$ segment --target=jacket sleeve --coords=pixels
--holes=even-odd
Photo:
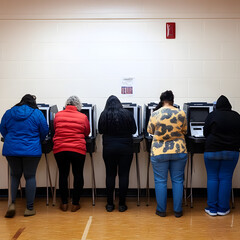
[[[151,116],[148,123],[147,130],[148,133],[153,135],[155,131],[155,125],[153,123],[153,117]]]
[[[38,114],[39,122],[39,126],[40,140],[43,141],[48,133],[49,132],[49,128],[46,120],[42,112],[39,109]]]
[[[0,131],[4,139],[5,137],[6,136],[8,132],[6,126],[6,112],[2,118],[0,126]]]
[[[90,126],[89,121],[86,115],[85,120],[85,130],[84,134],[86,137],[89,136],[90,132]]]

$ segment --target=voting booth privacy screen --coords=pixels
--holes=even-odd
[[[37,105],[39,109],[43,114],[47,121],[47,123],[49,127],[49,133],[47,137],[52,138],[53,138],[54,134],[54,124],[53,126],[55,115],[58,111],[57,105],[49,106],[51,105],[47,104],[40,103],[38,104]]]
[[[187,117],[188,127],[188,131],[187,135],[192,137],[199,138],[200,138],[204,137],[203,130],[203,126],[204,128],[205,121],[209,113],[213,111],[213,105],[212,103],[202,102],[191,102],[189,103],[184,103],[183,109],[185,112]]]
[[[45,140],[42,144],[42,149],[43,153],[48,153],[52,151],[53,144],[52,139],[54,135],[54,121],[55,115],[58,111],[57,105],[50,106],[49,104],[38,103],[37,105],[39,109],[43,114],[47,121],[47,123],[49,127],[49,131],[48,135],[47,135]]]
[[[137,137],[142,134],[142,107],[134,103],[122,103],[123,108],[127,109],[129,111],[133,114],[134,119],[136,123],[137,129],[135,133],[134,135],[133,133],[133,137]]]
[[[89,137],[96,137],[96,121],[97,123],[96,118],[96,106],[91,104],[86,103],[82,103],[82,105],[81,112],[87,116],[89,121],[90,127],[90,132]]]

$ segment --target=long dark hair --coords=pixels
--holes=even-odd
[[[120,101],[116,96],[112,95],[107,99],[107,100],[104,110],[105,111],[113,111],[111,112],[120,111],[118,110],[123,108],[123,107]]]
[[[129,128],[131,128],[130,117],[130,115],[127,110],[124,109],[120,101],[116,96],[112,95],[107,99],[106,104],[104,110],[101,114],[100,119],[100,125],[99,127],[104,131],[110,132],[112,133],[120,131],[123,127],[123,124],[129,124]]]
[[[29,94],[27,94],[23,96],[20,102],[15,105],[16,106],[28,105],[30,107],[34,109],[38,109],[36,102],[36,96]]]
[[[168,90],[166,91],[162,93],[161,93],[160,97],[160,101],[154,110],[155,111],[162,107],[164,102],[168,102],[169,104],[173,105],[174,101],[174,95],[172,91],[170,90]]]

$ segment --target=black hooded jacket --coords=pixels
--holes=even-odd
[[[240,143],[240,115],[236,112],[231,110],[232,107],[229,101],[226,97],[222,95],[217,101],[216,110],[210,113],[207,118],[205,122],[204,131],[204,136],[206,137],[205,152],[229,151],[239,151]]]
[[[110,96],[107,101],[104,111],[101,113],[98,124],[98,130],[100,134],[103,134],[103,152],[113,153],[117,154],[121,153],[130,154],[133,152],[133,143],[132,136],[136,131],[136,124],[133,115],[127,110],[123,108],[121,103],[116,96]]]

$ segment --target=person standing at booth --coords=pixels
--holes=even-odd
[[[104,111],[101,113],[98,124],[98,129],[100,134],[103,134],[103,157],[106,169],[106,181],[107,201],[106,210],[111,213],[115,208],[113,200],[113,195],[115,187],[115,181],[118,171],[119,179],[119,211],[123,212],[127,210],[126,200],[126,196],[128,188],[129,180],[129,173],[132,160],[133,156],[133,143],[132,136],[136,131],[136,124],[133,116],[128,110],[124,109],[121,103],[117,97],[112,95],[107,100]]]
[[[83,170],[85,161],[86,153],[86,142],[85,138],[89,135],[90,131],[90,127],[88,119],[86,115],[80,112],[81,108],[81,102],[77,96],[72,96],[67,99],[65,109],[59,112],[55,116],[54,123],[55,135],[54,133],[53,143],[54,141],[53,151],[59,170],[59,186],[61,198],[60,210],[67,211],[68,207],[68,178],[70,169],[70,165],[72,165],[72,170],[74,178],[73,188],[72,204],[71,211],[75,212],[80,209],[79,200],[80,202],[80,196],[82,192],[84,183],[83,174]]]
[[[166,217],[167,197],[167,191],[168,169],[170,173],[172,183],[173,201],[173,206],[175,214],[175,217],[181,217],[183,213],[182,212],[183,185],[184,177],[184,171],[187,159],[187,150],[184,136],[187,132],[187,124],[185,112],[174,107],[173,108],[174,98],[172,91],[164,91],[160,97],[160,102],[157,108],[150,117],[147,130],[149,134],[153,134],[153,139],[151,149],[151,162],[153,167],[155,184],[155,188],[157,204],[156,214],[162,217]]]
[[[9,218],[14,217],[16,212],[15,205],[17,192],[22,174],[23,174],[26,181],[26,198],[27,202],[24,216],[30,216],[35,215],[34,203],[36,188],[36,181],[35,177],[38,164],[42,154],[41,143],[45,138],[49,131],[46,119],[43,114],[38,108],[36,102],[36,97],[27,93],[21,100],[20,102],[6,112],[2,118],[0,128],[1,133],[4,139],[3,151],[2,152],[3,156],[6,156],[11,172],[11,194],[12,202],[9,206],[7,211],[5,217]]]
[[[205,210],[210,216],[214,216],[218,215],[222,216],[227,215],[230,211],[230,205],[229,205],[231,193],[233,173],[239,158],[240,138],[240,115],[236,112],[231,110],[232,106],[226,96],[221,95],[218,99],[216,105],[216,110],[210,113],[206,119],[204,127],[204,135],[206,139],[204,157],[205,164],[207,172],[207,202],[208,206]]]

